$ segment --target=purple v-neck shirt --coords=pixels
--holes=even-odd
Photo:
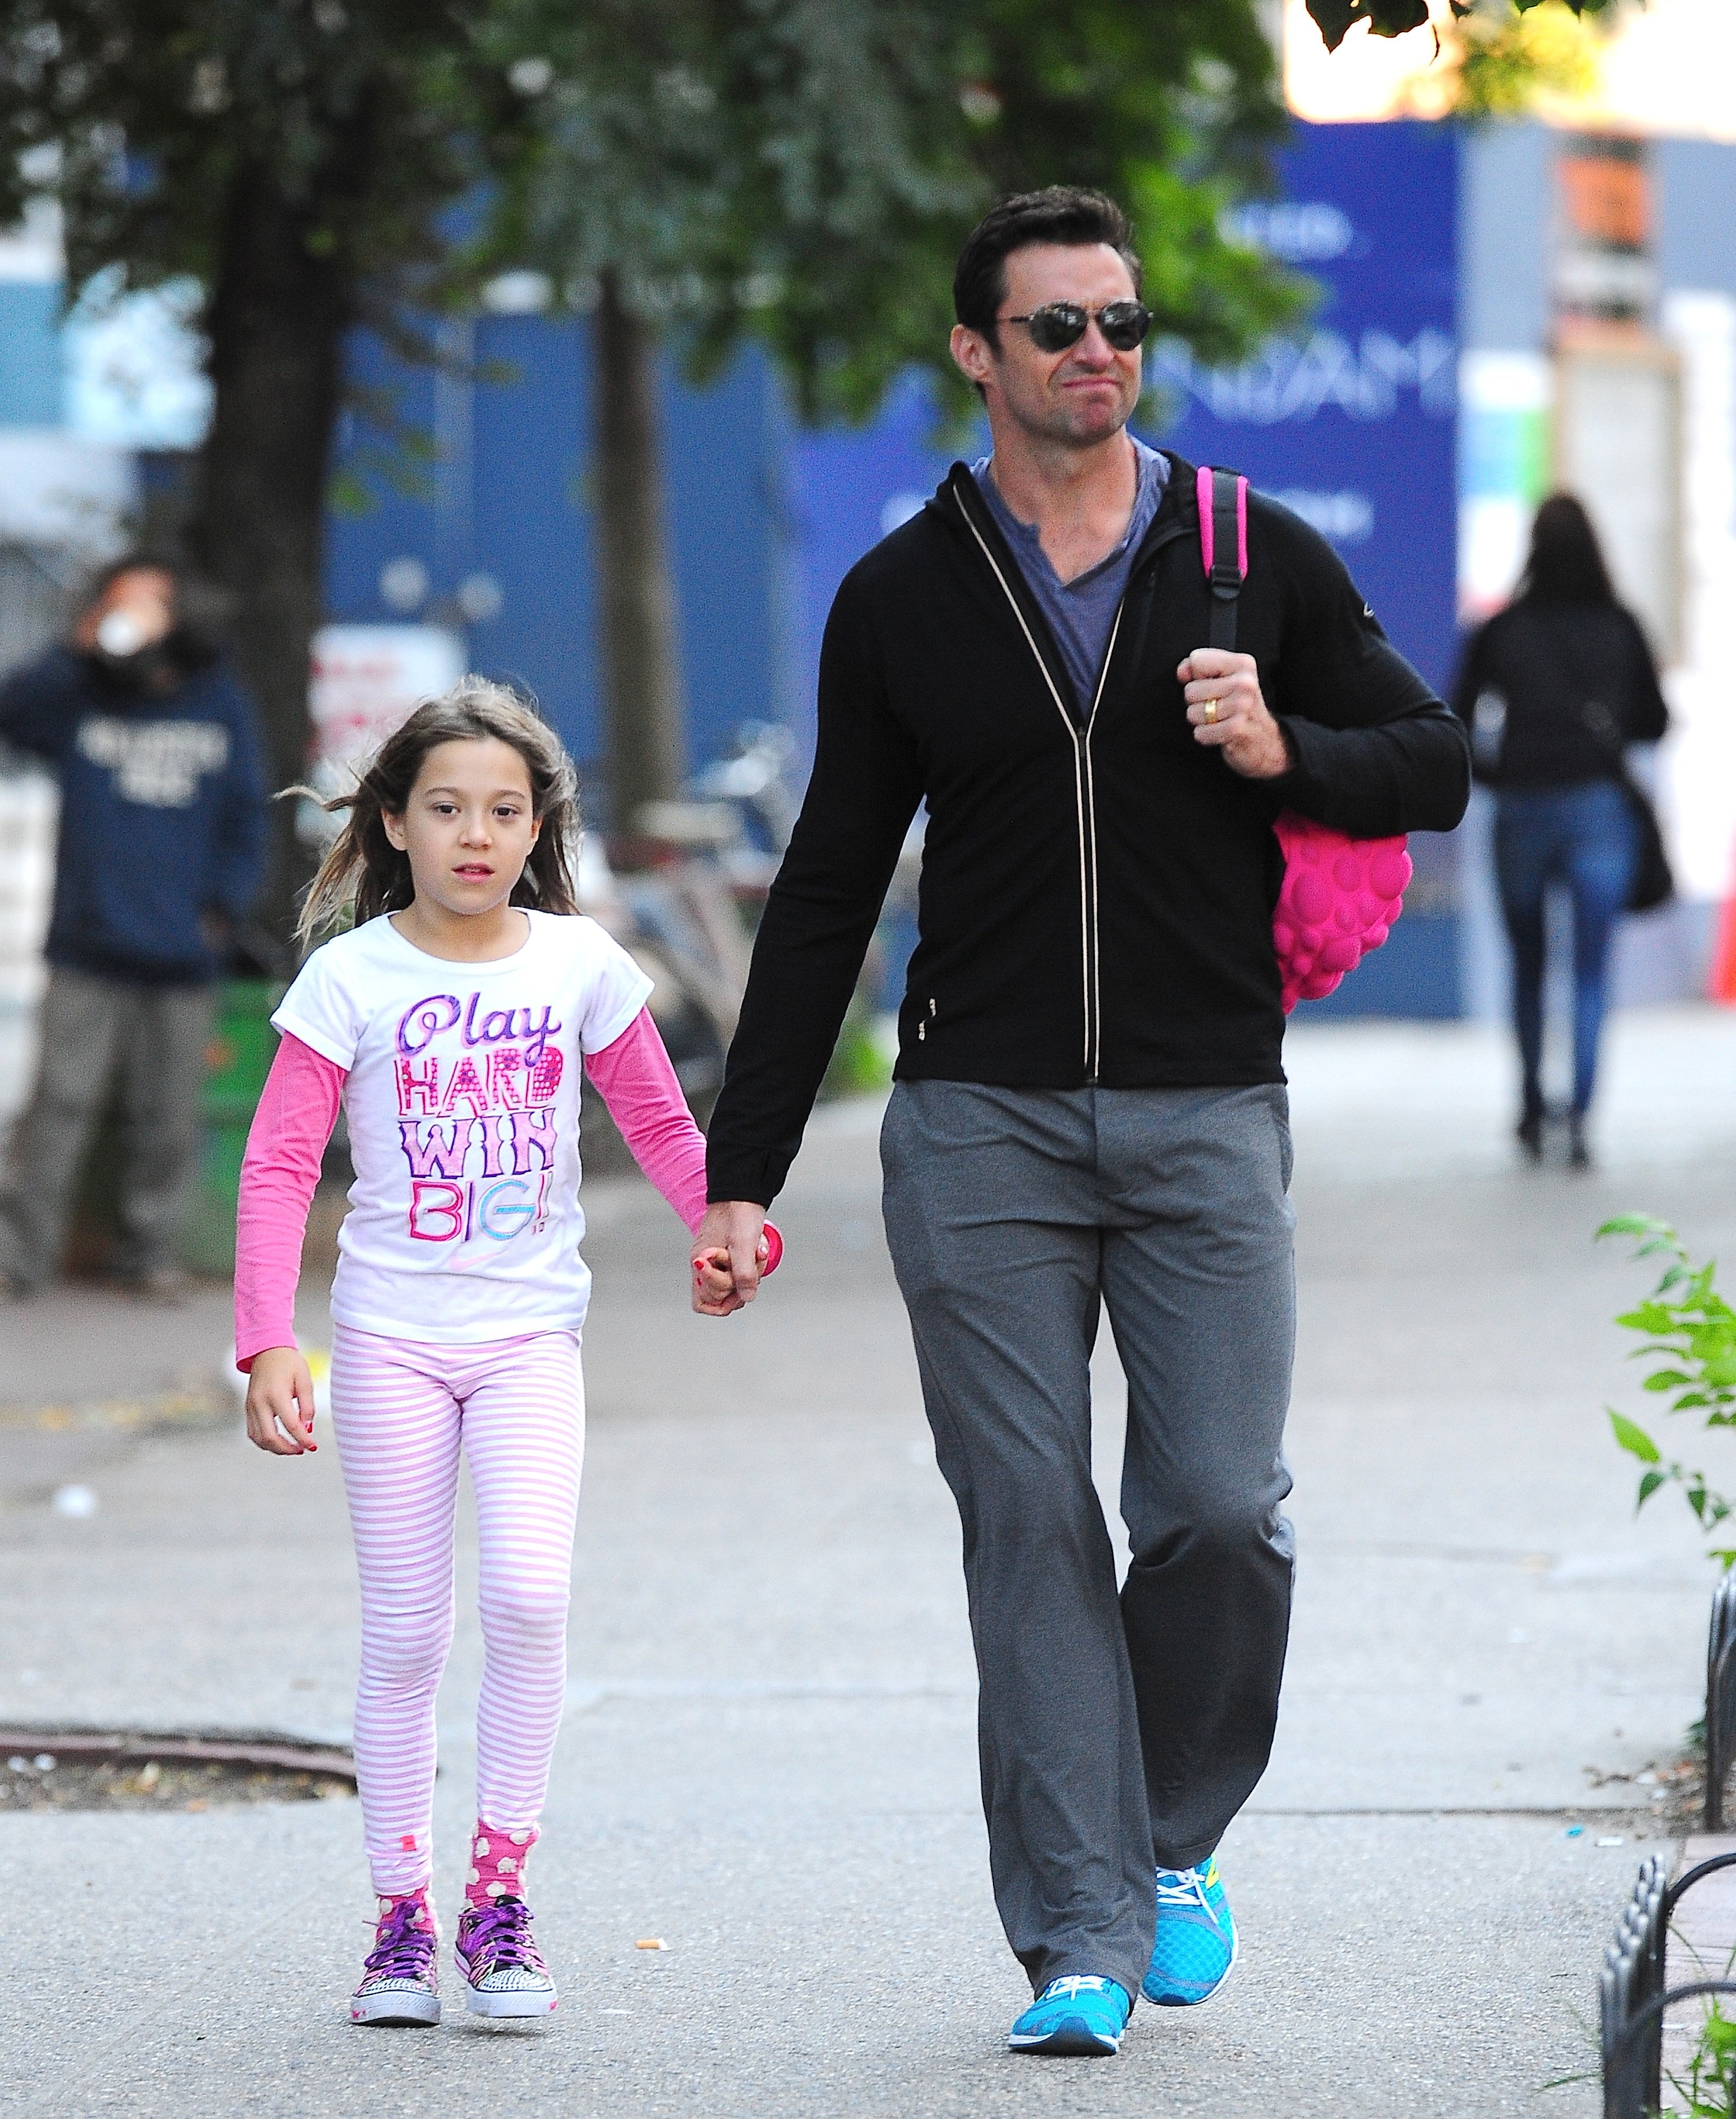
[[[986,455],[972,466],[972,473],[1055,636],[1082,712],[1088,711],[1097,688],[1114,620],[1137,550],[1157,511],[1168,476],[1168,460],[1130,434],[1138,459],[1138,480],[1134,505],[1126,532],[1116,547],[1093,568],[1063,583],[1043,549],[1037,526],[1021,522],[1009,508],[991,475],[991,457]]]

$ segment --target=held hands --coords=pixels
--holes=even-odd
[[[1293,763],[1283,731],[1265,706],[1260,685],[1256,660],[1252,656],[1213,648],[1200,648],[1181,663],[1177,672],[1187,702],[1187,715],[1199,744],[1222,749],[1226,763],[1240,776],[1256,780],[1274,778],[1289,771]]]
[[[306,1361],[293,1346],[265,1349],[254,1356],[248,1379],[245,1411],[248,1438],[262,1450],[281,1455],[310,1454],[318,1450],[313,1437],[314,1403],[313,1380]]]
[[[700,1315],[725,1316],[741,1309],[754,1300],[769,1255],[769,1244],[764,1235],[765,1209],[756,1203],[733,1201],[711,1203],[694,1240],[692,1253],[692,1308]]]

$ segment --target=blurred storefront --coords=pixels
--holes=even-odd
[[[1618,948],[1618,1001],[1671,999],[1702,991],[1720,902],[1729,893],[1736,845],[1736,239],[1728,203],[1736,194],[1736,143],[1532,124],[1470,137],[1464,151],[1467,239],[1462,365],[1461,609],[1469,621],[1501,601],[1517,573],[1529,508],[1551,484],[1579,492],[1597,522],[1620,593],[1643,619],[1663,666],[1675,726],[1659,758],[1656,792],[1680,891],[1673,907],[1630,925]],[[1469,899],[1466,956],[1479,1012],[1493,1012],[1504,971],[1491,908]]]

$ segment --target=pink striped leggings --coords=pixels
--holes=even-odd
[[[333,1330],[331,1400],[357,1552],[362,1610],[360,1668],[355,1722],[355,1750],[368,1857],[377,1892],[411,1893],[430,1880],[436,1695],[454,1631],[453,1532],[461,1447],[468,1461],[476,1500],[480,1552],[479,1607],[486,1653],[477,1714],[477,1815],[507,1830],[536,1825],[540,1816],[564,1703],[571,1556],[583,1454],[583,1400],[576,1335],[556,1330],[463,1347],[428,1345],[337,1326]]]

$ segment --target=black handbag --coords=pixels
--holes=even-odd
[[[1627,902],[1628,911],[1643,913],[1666,904],[1673,897],[1675,886],[1655,812],[1645,791],[1624,771],[1621,782],[1635,819],[1636,829],[1636,864]]]
[[[1585,725],[1604,754],[1611,772],[1626,800],[1635,825],[1636,842],[1634,868],[1627,903],[1628,911],[1642,912],[1658,908],[1673,898],[1675,887],[1655,811],[1650,798],[1627,769],[1618,728],[1601,699],[1588,698],[1581,709]]]

